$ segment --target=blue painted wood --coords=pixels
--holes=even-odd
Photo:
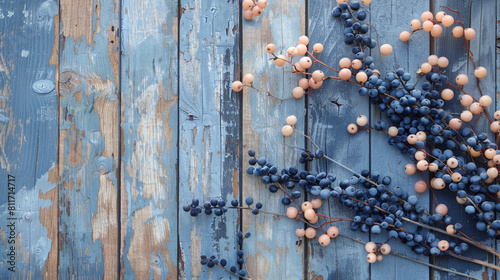
[[[405,30],[409,31],[411,18],[420,18],[421,13],[429,9],[429,2],[424,0],[408,2],[397,1],[372,3],[370,7],[371,16],[371,23],[376,29],[371,28],[371,37],[377,41],[379,46],[387,43],[393,45],[393,55],[381,57],[378,47],[371,50],[371,55],[374,59],[376,67],[384,77],[388,70],[394,70],[400,67],[411,74],[413,83],[418,78],[417,71],[422,63],[426,62],[429,55],[429,33],[422,31],[414,34],[409,42],[400,42],[399,33]],[[424,179],[418,174],[409,177],[404,171],[405,164],[412,163],[409,154],[402,154],[396,147],[388,144],[390,136],[383,132],[371,131],[370,150],[371,170],[379,172],[383,176],[390,176],[393,182],[387,187],[391,190],[398,186],[407,191],[409,195],[417,195],[414,186],[415,182]],[[396,256],[388,255],[382,260],[371,265],[371,279],[429,279],[429,267]],[[427,262],[430,258],[412,252],[410,248],[398,239],[387,242],[393,251]],[[374,104],[371,108],[371,119],[372,125],[381,119],[391,123],[385,112],[380,112]],[[436,206],[429,204],[430,190],[418,196],[419,204],[428,209]],[[385,243],[388,239],[387,234],[371,235],[371,240],[377,243]],[[417,227],[407,222],[402,225],[412,231]]]
[[[118,227],[118,191],[120,174],[118,169],[119,153],[119,113],[118,109],[119,41],[119,9],[117,1],[73,1],[63,0],[60,5],[61,19],[61,47],[59,71],[60,111],[59,134],[59,205],[60,209],[59,223],[60,241],[59,252],[59,277],[65,279],[90,275],[95,278],[117,278],[119,274],[118,257],[119,252]]]
[[[280,98],[292,98],[292,91],[301,77],[291,73],[291,66],[287,64],[282,69],[273,64],[270,56],[265,50],[268,43],[276,44],[276,54],[285,54],[288,47],[297,45],[298,38],[305,33],[305,0],[279,0],[269,1],[269,5],[260,16],[251,21],[243,20],[243,75],[250,73],[255,75],[254,86],[270,92]],[[305,127],[305,99],[288,100],[281,102],[257,91],[245,89],[243,93],[243,169],[249,167],[247,150],[254,147],[259,157],[264,157],[271,163],[277,166],[279,170],[298,165],[298,151],[285,145],[304,147],[304,138],[297,134],[285,139],[281,133],[281,127],[286,124],[287,115],[296,115],[298,119],[296,129],[303,132]],[[303,274],[303,260],[305,252],[304,242],[300,242],[295,233],[296,228],[303,227],[303,223],[285,218],[276,219],[272,215],[262,214],[255,216],[247,211],[242,214],[243,230],[251,233],[252,237],[246,241],[243,248],[246,258],[245,265],[252,279],[300,279]],[[243,202],[248,195],[264,204],[263,210],[284,215],[286,209],[280,201],[285,196],[283,192],[269,193],[267,185],[261,184],[261,179],[244,173],[243,178]]]
[[[48,279],[57,279],[57,231],[57,215],[58,211],[57,194],[57,135],[58,115],[57,94],[55,88],[56,82],[58,39],[58,1],[1,1],[0,6],[0,31],[1,35],[0,52],[0,220],[0,279],[27,279],[44,275]],[[47,86],[38,93],[31,87],[42,83]]]
[[[239,227],[238,220],[238,212],[232,210],[221,217],[200,215],[194,219],[182,210],[182,206],[191,203],[191,198],[196,198],[203,202],[208,202],[214,198],[223,198],[228,202],[239,195],[239,176],[237,148],[240,140],[239,132],[239,111],[237,96],[231,94],[230,87],[238,72],[236,67],[239,59],[238,24],[238,1],[223,2],[217,1],[180,1],[179,44],[179,145],[179,258],[180,277],[188,279],[234,278],[219,268],[209,269],[200,265],[200,255],[204,255],[227,259],[231,265],[236,264],[236,233]]]
[[[121,8],[122,22],[122,55],[120,71],[121,76],[122,108],[121,128],[123,133],[122,144],[121,226],[121,277],[127,279],[146,279],[150,277],[157,279],[176,279],[178,274],[177,231],[178,207],[177,198],[178,100],[178,46],[178,26],[177,15],[178,1],[124,1]]]
[[[361,97],[357,94],[358,86],[345,82],[331,79],[324,81],[323,86],[309,95],[308,113],[309,129],[308,133],[325,152],[328,156],[358,172],[364,169],[369,169],[370,150],[369,133],[362,131],[355,135],[350,135],[347,131],[348,124],[355,122],[357,116],[361,114],[369,115],[369,103],[367,97]],[[315,239],[308,243],[310,247],[308,258],[308,279],[351,279],[355,274],[358,279],[369,279],[369,265],[365,258],[367,254],[364,247],[346,238],[336,237],[328,247],[321,247]],[[309,1],[309,33],[311,45],[317,42],[324,44],[324,51],[316,57],[335,69],[339,69],[339,60],[344,57],[354,58],[351,47],[344,44],[343,23],[337,18],[331,17],[331,10],[338,5],[333,1]],[[336,176],[338,180],[332,185],[337,187],[341,180],[350,178],[353,174],[337,165],[325,160],[318,160],[312,163],[312,170],[325,171]],[[331,199],[322,207],[321,211],[332,217],[353,219],[355,213],[342,205],[338,200]],[[333,225],[338,227],[341,234],[366,241],[370,238],[366,233],[350,231],[350,222],[340,222]],[[318,69],[323,70],[326,76],[338,76],[338,74],[320,65],[315,65],[310,71]],[[336,105],[332,101],[338,102],[341,106]]]
[[[438,7],[444,5],[459,11],[466,27],[473,27],[476,31],[476,37],[469,43],[476,59],[477,66],[484,66],[490,74],[496,70],[491,62],[494,53],[495,35],[491,30],[491,22],[495,21],[496,14],[487,11],[496,10],[494,1],[490,2],[474,1],[465,1],[459,5],[454,1],[435,1],[434,6],[434,11],[444,10],[458,20],[457,14]],[[452,27],[444,29],[443,35],[436,39],[434,49],[438,56],[445,55],[450,62],[446,73],[452,83],[456,86],[455,80],[456,76],[463,73],[468,75],[470,81],[463,89],[476,98],[480,98],[473,73],[474,69],[463,44],[463,38],[454,38],[451,34]],[[448,203],[451,214],[455,221],[460,222],[465,226],[463,232],[486,245],[495,247],[495,240],[489,239],[486,235],[475,230],[475,220],[464,212],[463,207],[459,206],[451,192],[446,191],[437,193],[439,203]],[[492,278],[493,270],[488,269],[486,274],[484,267],[451,258],[435,258],[434,262],[444,267],[451,267],[479,278]],[[480,82],[483,94],[488,94],[495,99],[494,75],[489,75]],[[471,248],[463,255],[486,261],[492,262],[491,256],[487,256],[484,252],[475,248]],[[489,132],[489,124],[484,115],[476,126],[476,131]],[[461,93],[454,89],[456,103],[449,108],[453,111],[460,112],[465,109],[458,103]],[[440,272],[434,271],[435,279],[464,279],[464,278]],[[494,110],[492,107],[489,111],[491,116]]]

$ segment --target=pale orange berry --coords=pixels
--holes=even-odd
[[[365,250],[369,253],[375,253],[377,250],[377,245],[373,242],[367,242],[365,245]]]
[[[411,34],[407,31],[402,31],[399,36],[399,37],[402,42],[406,42],[410,40]]]
[[[424,160],[426,158],[426,154],[422,151],[417,151],[414,155],[414,156],[417,161]]]
[[[481,79],[485,77],[487,73],[487,71],[484,67],[480,66],[481,67],[476,68],[474,72],[475,77],[479,79]]]
[[[445,188],[446,186],[446,184],[443,179],[439,178],[433,178],[435,179],[433,184],[432,185],[433,188],[436,189],[440,190]]]
[[[428,21],[432,21],[433,19],[433,15],[430,11],[426,11],[421,14],[421,18],[422,22]]]
[[[323,51],[324,47],[321,43],[316,43],[315,45],[314,43],[313,50],[316,53],[321,53]]]
[[[366,6],[370,4],[371,2],[371,0],[362,0],[362,4]]]
[[[307,78],[303,78],[299,80],[298,85],[300,87],[304,90],[307,90],[309,87],[309,82]]]
[[[420,69],[422,73],[426,74],[430,72],[431,72],[432,68],[431,64],[426,62],[426,63],[421,64]]]
[[[430,55],[428,58],[428,63],[433,66],[437,65],[438,63],[438,56],[434,55]]]
[[[422,27],[424,31],[428,32],[432,31],[434,24],[430,21],[424,21],[422,25]]]
[[[297,50],[297,54],[302,56],[306,54],[307,53],[307,49],[306,45],[302,44],[298,44],[296,47]]]
[[[433,37],[437,37],[441,35],[443,31],[442,27],[440,26],[442,25],[437,24],[435,26],[434,24],[431,30],[431,36]]]
[[[462,205],[466,203],[467,201],[467,199],[465,198],[461,198],[457,196],[456,195],[456,199],[457,203],[462,204]]]
[[[450,15],[446,15],[442,18],[442,22],[443,26],[448,27],[454,24],[454,18]]]
[[[286,126],[283,126],[282,130],[282,134],[286,137],[288,137],[292,135],[293,133],[293,127],[289,125],[284,125]]]
[[[462,26],[455,26],[452,30],[452,34],[455,38],[459,38],[463,36],[464,32],[464,30]]]
[[[268,5],[268,0],[258,0],[257,4],[261,9],[265,9]]]
[[[322,86],[323,82],[323,81],[318,82],[314,81],[311,77],[309,80],[309,85],[311,89],[318,89]]]
[[[407,164],[404,169],[406,174],[408,175],[412,175],[416,173],[416,169],[417,170],[415,165],[413,164]]]
[[[441,251],[445,251],[448,250],[449,246],[449,245],[448,241],[444,240],[442,240],[438,243],[438,247]]]
[[[370,263],[375,263],[377,260],[377,256],[373,253],[369,253],[367,256],[367,261]]]
[[[420,28],[421,27],[421,23],[420,20],[416,19],[413,19],[410,24],[411,25],[411,29],[414,30],[416,30]]]
[[[303,237],[305,234],[305,230],[302,228],[297,228],[295,233],[297,233],[295,234],[299,237]]]
[[[292,96],[297,99],[302,98],[304,94],[304,89],[301,87],[295,87],[292,91]]]
[[[313,209],[312,203],[308,201],[304,201],[306,202],[303,202],[301,206],[301,210],[304,212],[309,209]]]
[[[448,66],[449,62],[449,60],[445,57],[440,57],[438,60],[438,66],[442,68],[446,68]]]
[[[316,212],[311,208],[312,209],[308,209],[304,212],[304,216],[307,220],[311,220],[316,216]]]
[[[380,248],[380,252],[384,255],[386,255],[390,253],[391,252],[391,248],[389,244],[385,243],[386,244],[382,244]]]
[[[461,120],[457,118],[454,118],[449,121],[449,125],[452,129],[457,130],[459,130],[460,129],[462,125],[462,121]]]
[[[441,215],[445,216],[448,212],[448,207],[444,204],[441,204],[437,205],[435,209],[435,213],[441,214]]]
[[[463,86],[467,84],[468,80],[468,79],[467,75],[463,74],[459,74],[456,78],[456,80],[455,80],[458,85]]]
[[[468,150],[469,154],[473,157],[478,157],[482,154],[481,153],[480,151],[476,151],[471,147],[469,145]]]
[[[253,14],[252,10],[245,10],[243,13],[243,17],[247,20],[252,20],[253,18]]]
[[[498,169],[494,167],[490,167],[487,171],[487,174],[489,178],[496,179],[498,177],[499,173]]]
[[[342,68],[349,68],[351,65],[351,60],[349,58],[345,57],[341,59],[340,58],[339,65]]]
[[[456,231],[453,224],[451,224],[447,226],[446,229],[447,233],[450,234],[455,234],[456,232]]]
[[[455,158],[452,157],[448,159],[447,162],[448,167],[452,168],[452,169],[457,167],[458,165],[458,160]]]
[[[243,81],[245,84],[249,84],[253,83],[254,79],[254,75],[249,73],[250,74],[246,74],[243,79]]]
[[[245,10],[249,10],[254,6],[254,2],[251,0],[244,0],[242,3],[242,8]]]
[[[464,38],[467,40],[472,40],[475,36],[476,33],[474,29],[470,28],[466,28],[464,31]]]
[[[297,55],[297,51],[296,47],[290,47],[287,49],[287,53],[289,57],[293,57]]]
[[[286,118],[286,122],[287,124],[292,126],[296,124],[297,122],[297,117],[293,115],[291,115]]]
[[[498,111],[495,111],[494,116],[495,119],[498,120],[500,119],[500,110],[496,110]]]
[[[425,181],[417,181],[414,186],[416,192],[419,193],[424,193],[427,189],[427,185]]]
[[[339,234],[339,229],[337,227],[333,226],[332,226],[327,229],[327,234],[330,238],[334,238],[338,236]]]
[[[496,151],[494,149],[490,148],[486,149],[484,152],[484,156],[488,159],[494,159],[492,158],[496,155]]]
[[[398,131],[397,127],[393,126],[391,126],[390,128],[389,126],[388,133],[391,137],[396,137],[398,135]]]
[[[363,126],[367,125],[368,121],[368,120],[367,116],[363,115],[359,115],[356,120],[357,125],[361,127],[363,127]]]
[[[288,207],[286,212],[286,216],[289,218],[294,219],[296,218],[298,214],[298,210],[294,207]]]
[[[425,132],[421,131],[418,131],[416,135],[419,141],[425,141],[427,137],[427,134]]]
[[[441,96],[443,100],[449,101],[453,99],[454,95],[454,92],[450,89],[447,88],[445,89],[441,92]]]
[[[351,64],[351,67],[356,70],[360,69],[362,66],[362,61],[358,59],[354,59]]]
[[[438,170],[439,166],[435,163],[432,162],[430,163],[429,164],[428,170],[431,172],[436,172]]]
[[[451,177],[452,177],[452,181],[454,182],[458,182],[457,183],[461,181],[462,177],[463,176],[459,173],[453,173]]]
[[[317,198],[315,198],[311,200],[311,202],[313,209],[319,209],[322,205],[322,203],[321,199]]]
[[[382,261],[384,257],[382,255],[378,255],[376,256],[377,260],[378,261]]]
[[[300,36],[298,40],[298,44],[308,45],[309,41],[309,38],[307,36],[303,35],[304,36]]]
[[[312,63],[312,59],[308,57],[303,57],[299,60],[299,64],[303,69],[307,69],[311,67],[313,62]]]
[[[479,102],[474,102],[474,104],[473,102],[469,108],[469,110],[472,114],[476,115],[480,114],[483,110],[483,109]]]
[[[492,103],[492,99],[491,97],[487,95],[483,95],[479,100],[480,105],[483,107],[487,107],[491,105]]]
[[[274,64],[279,67],[281,67],[285,65],[287,61],[286,57],[285,56],[280,54],[281,55],[277,55],[277,56],[274,60]]]
[[[421,171],[425,171],[427,170],[429,165],[427,161],[425,160],[420,160],[417,164],[417,169]]]
[[[462,121],[467,123],[471,121],[473,117],[473,115],[470,111],[466,110],[465,110],[461,113],[460,117]]]
[[[305,234],[306,238],[311,239],[315,237],[316,235],[316,230],[314,228],[310,227],[306,229]]]
[[[358,72],[356,75],[356,80],[361,83],[362,83],[366,82],[368,78],[366,73],[364,72]]]
[[[327,246],[329,245],[331,240],[330,241],[330,237],[326,234],[324,234],[319,237],[318,241],[321,246]]]
[[[409,136],[408,134],[407,141],[408,143],[412,145],[414,145],[418,140],[418,139],[415,134],[410,134]]]
[[[352,75],[352,73],[349,69],[345,68],[341,70],[340,70],[339,74],[339,78],[342,80],[346,81],[350,79]]]
[[[323,81],[324,76],[325,76],[323,72],[324,71],[319,70],[315,70],[312,74],[312,79],[317,82]]]
[[[380,48],[380,53],[385,56],[390,55],[392,53],[392,49],[393,49],[391,45],[389,44],[383,44]]]
[[[460,99],[460,101],[461,105],[466,107],[471,105],[474,101],[473,97],[472,96],[468,94],[464,94]]]
[[[490,128],[493,133],[499,133],[500,131],[500,121],[495,121],[490,124]],[[500,164],[500,163],[496,163],[499,164]],[[495,157],[496,159],[496,156]]]
[[[232,84],[232,90],[235,92],[241,92],[243,89],[243,83],[239,81],[234,81]]]
[[[443,17],[447,14],[443,11],[439,11],[441,12],[436,13],[435,17],[436,21],[441,22],[442,22]]]
[[[347,131],[351,134],[355,134],[358,130],[358,126],[355,124],[349,124],[347,127]]]
[[[252,9],[253,16],[260,16],[262,13],[262,9],[258,6],[254,6]]]

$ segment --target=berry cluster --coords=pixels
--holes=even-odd
[[[247,173],[261,178],[261,182],[269,186],[269,191],[273,193],[281,189],[285,195],[281,200],[283,204],[289,206],[293,200],[299,207],[291,206],[286,209],[286,217],[303,221],[309,226],[305,229],[299,227],[296,231],[297,236],[302,238],[313,239],[317,238],[320,245],[325,246],[329,245],[331,239],[339,236],[339,228],[330,225],[336,222],[349,221],[351,230],[381,234],[382,230],[388,231],[389,237],[393,239],[397,238],[408,246],[416,253],[428,255],[442,255],[451,253],[460,254],[469,246],[455,241],[450,242],[444,239],[438,239],[435,234],[420,227],[413,232],[403,226],[403,222],[409,222],[414,221],[425,225],[446,227],[447,233],[452,236],[463,227],[460,223],[454,223],[452,217],[448,215],[448,208],[443,204],[438,205],[432,215],[419,203],[417,195],[411,195],[400,187],[395,187],[390,190],[391,180],[390,176],[382,176],[376,172],[371,173],[367,170],[363,170],[360,174],[354,174],[351,178],[342,180],[335,186],[336,177],[322,172],[315,174],[293,167],[283,169],[278,174],[278,168],[267,162],[265,158],[255,159],[255,151],[251,148],[249,162],[251,166],[247,169]],[[350,219],[344,219],[326,216],[318,212],[324,201],[331,198],[338,199],[341,204],[354,211],[354,217]],[[369,254],[366,259],[371,262],[382,259],[382,255],[376,256],[377,246],[369,250]],[[310,197],[316,197],[309,201],[305,199],[300,205],[297,199],[305,192]],[[390,252],[390,246],[380,246],[380,253],[385,254]],[[323,234],[317,236],[318,230],[322,230]],[[299,191],[293,189],[297,186],[301,187]],[[363,185],[364,189],[356,188]]]
[[[247,20],[251,20],[255,17],[261,15],[263,11],[268,5],[268,0],[243,0],[242,5],[244,11],[243,13],[243,17]]]

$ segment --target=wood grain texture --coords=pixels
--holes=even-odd
[[[0,279],[57,279],[57,230],[58,195],[57,180],[57,141],[58,109],[55,85],[57,70],[56,66],[50,59],[53,52],[53,48],[57,49],[58,23],[58,1],[1,1],[0,6],[0,156]],[[37,93],[33,86],[39,91],[41,83],[47,86]],[[15,177],[10,186],[7,179]],[[13,252],[15,261],[9,256]],[[7,187],[15,187],[10,192]]]
[[[199,199],[200,203],[207,202],[214,198],[222,198],[229,201],[239,196],[238,170],[239,116],[238,97],[232,93],[230,85],[237,75],[239,55],[238,10],[238,1],[190,1],[181,1],[180,12],[179,39],[179,58],[180,62],[179,75],[179,215],[179,266],[181,279],[217,279],[221,277],[235,279],[220,269],[209,269],[200,265],[200,255],[204,255],[227,259],[231,265],[236,263],[235,250],[237,246],[235,235],[239,227],[237,211],[230,211],[221,217],[200,215],[194,219],[182,210],[182,206],[190,203],[193,198]]]
[[[422,31],[414,34],[409,42],[400,42],[399,33],[404,30],[411,30],[410,25],[411,18],[419,18],[422,12],[429,10],[429,2],[424,0],[408,2],[395,0],[390,2],[370,4],[370,11],[372,15],[370,22],[377,30],[371,29],[371,37],[378,41],[378,46],[370,51],[371,55],[374,59],[376,67],[381,73],[382,78],[390,70],[401,67],[412,76],[411,81],[415,83],[418,77],[417,71],[422,63],[426,62],[429,55],[429,33]],[[409,177],[404,171],[405,165],[412,162],[409,154],[402,154],[397,147],[387,144],[390,137],[383,131],[377,132],[372,130],[370,142],[370,150],[371,170],[379,172],[383,176],[390,176],[392,180],[389,190],[393,190],[397,185],[410,195],[417,195],[414,186],[415,182],[423,179],[418,173]],[[371,265],[371,271],[372,279],[427,279],[429,275],[429,267],[417,263],[387,254],[382,262],[378,262]],[[393,251],[424,261],[429,261],[429,257],[412,252],[410,248],[397,239],[388,242]],[[371,106],[371,121],[373,125],[382,118],[390,124],[386,113],[379,111],[376,105]],[[429,205],[429,191],[418,196],[419,204],[433,212],[435,205]],[[387,43],[393,45],[393,55],[381,57],[378,47]],[[387,234],[375,235],[371,233],[371,240],[378,243],[383,243],[387,241]],[[412,231],[417,227],[409,223],[403,223],[404,227]],[[416,87],[420,88],[423,78]],[[429,175],[424,172],[425,177]]]
[[[364,130],[355,135],[350,135],[347,131],[347,125],[354,122],[357,116],[369,112],[368,98],[357,95],[358,87],[352,84],[336,80],[329,79],[324,81],[323,86],[309,95],[308,113],[309,119],[309,128],[308,133],[325,152],[328,156],[358,172],[364,169],[369,169],[369,134]],[[308,279],[349,279],[355,275],[361,279],[369,279],[369,264],[365,261],[366,253],[363,247],[350,240],[336,237],[327,248],[320,246],[316,240],[309,241],[308,268]],[[344,45],[343,24],[338,18],[332,17],[331,10],[338,5],[332,1],[309,1],[309,30],[310,44],[321,43],[325,46],[323,52],[317,55],[317,59],[338,70],[339,60],[344,57],[354,57],[350,46]],[[354,174],[327,160],[316,160],[311,166],[316,172],[325,171],[336,176],[337,180],[331,186],[337,186],[341,180],[348,179]],[[324,206],[319,210],[329,216],[340,218],[353,218],[355,213],[343,206],[341,202],[332,198],[328,202],[324,201]],[[365,233],[351,231],[349,222],[341,222],[336,224],[342,234],[368,241],[369,236]],[[320,65],[312,66],[311,71],[318,69],[322,70],[326,76],[338,76],[338,74]],[[338,102],[341,106],[336,105],[332,101]]]
[[[120,70],[122,95],[121,110],[122,117],[121,128],[122,133],[121,212],[121,279],[176,279],[178,271],[177,266],[177,210],[177,194],[178,104],[178,69],[177,46],[178,38],[177,1],[124,1],[122,8],[122,61]]]
[[[59,72],[60,103],[59,136],[59,199],[60,207],[59,234],[60,238],[59,277],[66,279],[91,275],[95,278],[116,279],[119,273],[118,268],[118,185],[119,173],[117,169],[119,157],[119,139],[118,84],[117,77],[119,69],[119,40],[118,29],[119,23],[118,2],[113,0],[103,1],[97,0],[85,6],[75,5],[72,0],[61,1],[61,32],[62,36]],[[75,18],[74,14],[82,15]]]
[[[458,20],[457,14],[439,7],[445,5],[460,12],[462,20],[466,27],[472,27],[476,32],[475,38],[471,41],[469,46],[475,57],[477,66],[484,66],[490,74],[495,72],[495,67],[491,62],[493,60],[496,36],[491,23],[495,20],[496,15],[490,11],[496,10],[494,1],[460,1],[460,5],[455,1],[442,1],[434,2],[434,11],[444,10]],[[469,82],[463,89],[476,98],[480,97],[473,72],[474,68],[465,48],[463,38],[454,38],[451,34],[452,27],[444,29],[443,35],[436,39],[434,49],[437,56],[446,56],[450,62],[446,73],[451,83],[456,85],[455,79],[458,74],[468,74]],[[449,213],[455,221],[464,224],[464,233],[489,246],[495,246],[495,241],[475,229],[476,220],[465,213],[464,209],[457,204],[453,194],[447,191],[437,193],[439,202],[449,204]],[[452,258],[442,258],[434,258],[435,263],[445,267],[452,267],[460,271],[482,279],[492,279],[493,270],[487,270],[483,267]],[[493,75],[487,75],[480,83],[483,93],[490,95],[495,100],[495,88]],[[492,257],[475,248],[471,248],[464,255],[493,263]],[[460,112],[465,109],[458,103],[461,93],[454,89],[455,95],[454,102],[450,109],[456,112]],[[484,115],[477,124],[476,131],[489,132],[489,124]],[[436,279],[464,279],[457,276],[435,271],[434,275]],[[494,108],[489,108],[490,116],[494,112]],[[489,133],[490,140],[495,138]]]
[[[301,77],[292,73],[290,64],[280,68],[270,60],[271,56],[265,51],[266,45],[272,43],[276,45],[276,54],[285,54],[288,47],[297,45],[298,38],[305,33],[305,0],[279,0],[270,2],[262,15],[252,21],[243,21],[243,75],[250,73],[255,75],[254,86],[270,92],[280,98],[292,98],[292,91]],[[285,139],[281,133],[281,127],[286,124],[286,116],[296,115],[299,120],[296,126],[297,130],[304,131],[305,99],[278,101],[256,91],[245,89],[243,93],[243,165],[245,170],[248,166],[248,149],[255,148],[258,156],[267,158],[268,162],[275,164],[280,169],[298,165],[297,151],[285,145],[304,147],[303,137],[297,134]],[[252,233],[252,237],[246,240],[243,249],[245,253],[247,270],[254,279],[301,279],[303,272],[304,242],[300,243],[295,233],[296,228],[303,227],[303,223],[285,218],[276,219],[271,215],[261,214],[255,216],[247,211],[242,214],[243,231]],[[243,176],[243,188],[242,197],[244,201],[247,196],[253,196],[255,203],[259,201],[264,204],[263,210],[275,213],[285,213],[286,207],[280,201],[285,196],[282,192],[270,193],[267,185],[262,184],[260,178],[245,174]]]

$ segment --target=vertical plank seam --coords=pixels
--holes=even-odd
[[[243,148],[244,142],[243,113],[243,94],[238,94],[239,111],[239,139],[240,143],[239,148],[238,169],[239,167],[238,176],[238,183],[239,193],[238,195],[239,205],[243,205],[243,154],[244,150]],[[238,32],[239,48],[238,46],[239,55],[238,59],[239,69],[237,70],[238,78],[242,78],[243,74],[243,16],[242,18],[243,10],[242,6],[239,1],[235,1],[238,6]],[[243,231],[243,211],[241,208],[238,212],[238,218],[239,222],[238,229],[239,231]],[[243,250],[242,245],[238,245],[239,250]],[[240,264],[240,269],[242,267]],[[241,277],[238,279],[242,279]],[[257,238],[257,236],[254,237]]]
[[[309,242],[303,242],[303,279],[308,279],[308,262],[309,258],[308,247]],[[309,131],[309,126],[308,122],[309,118],[309,99],[308,95],[305,95],[304,104],[305,109],[304,122],[304,131],[307,135]],[[305,0],[305,9],[304,13],[305,13],[304,19],[305,29],[305,35],[309,37],[309,0]],[[307,148],[307,139],[304,135],[304,148]],[[309,171],[309,165],[306,161],[305,169]],[[306,199],[308,197],[307,192],[304,190]],[[304,226],[305,229],[305,223]]]
[[[121,191],[122,183],[122,163],[122,132],[121,125],[122,121],[121,117],[122,113],[122,108],[121,104],[122,100],[122,73],[121,69],[122,63],[122,50],[123,42],[122,38],[123,17],[122,9],[123,5],[123,0],[117,0],[118,10],[118,56],[118,81],[115,81],[119,93],[117,97],[118,101],[117,115],[118,146],[117,157],[118,157],[116,174],[118,175],[117,182],[117,231],[118,238],[117,239],[118,246],[117,247],[117,279],[121,279],[121,244],[122,236],[121,232],[122,228],[121,221],[121,211],[122,207],[121,203],[122,195]]]
[[[56,81],[57,81],[56,85],[58,116],[57,142],[56,154],[57,156],[56,163],[57,161],[57,178],[58,178],[56,195],[57,199],[57,209],[60,209],[59,189],[60,183],[60,172],[61,166],[59,165],[60,153],[61,136],[59,126],[62,119],[62,113],[60,101],[60,88],[59,84],[60,76],[60,60],[62,45],[62,38],[60,37],[62,24],[62,16],[61,1],[58,1],[58,22],[53,23],[59,25],[58,29],[59,34],[54,34],[54,36],[58,36],[59,40],[58,41],[59,46],[57,50],[57,63],[55,76],[57,77]],[[60,257],[61,245],[60,243],[61,237],[59,229],[61,222],[62,211],[58,211],[57,224],[57,240],[54,242],[57,242],[56,246],[57,250],[56,267],[56,275],[59,279]]]
[[[434,50],[436,45],[436,41],[433,37],[429,35],[430,39],[429,40],[429,55],[435,54]],[[434,0],[429,0],[429,11],[434,14],[435,12],[435,6],[436,4]],[[430,209],[434,202],[433,200],[433,196],[429,194],[428,199],[429,211],[433,211]],[[432,280],[435,278],[434,275],[434,269],[431,267],[429,267],[429,279]],[[430,264],[435,264],[435,257],[431,255],[430,255],[428,260]],[[431,175],[429,171],[427,174],[428,176],[427,180],[430,180]],[[423,174],[424,178],[425,176],[425,171]]]
[[[180,49],[181,15],[182,0],[178,0],[177,11],[177,96],[178,94],[177,103],[177,141],[175,166],[176,182],[176,197],[177,209],[176,213],[177,225],[176,227],[177,231],[177,279],[180,279],[180,274],[181,272],[180,265],[182,261],[180,241],[180,234],[179,195],[180,182],[179,171],[180,147],[181,147],[180,138],[181,140],[180,129],[180,78]]]

